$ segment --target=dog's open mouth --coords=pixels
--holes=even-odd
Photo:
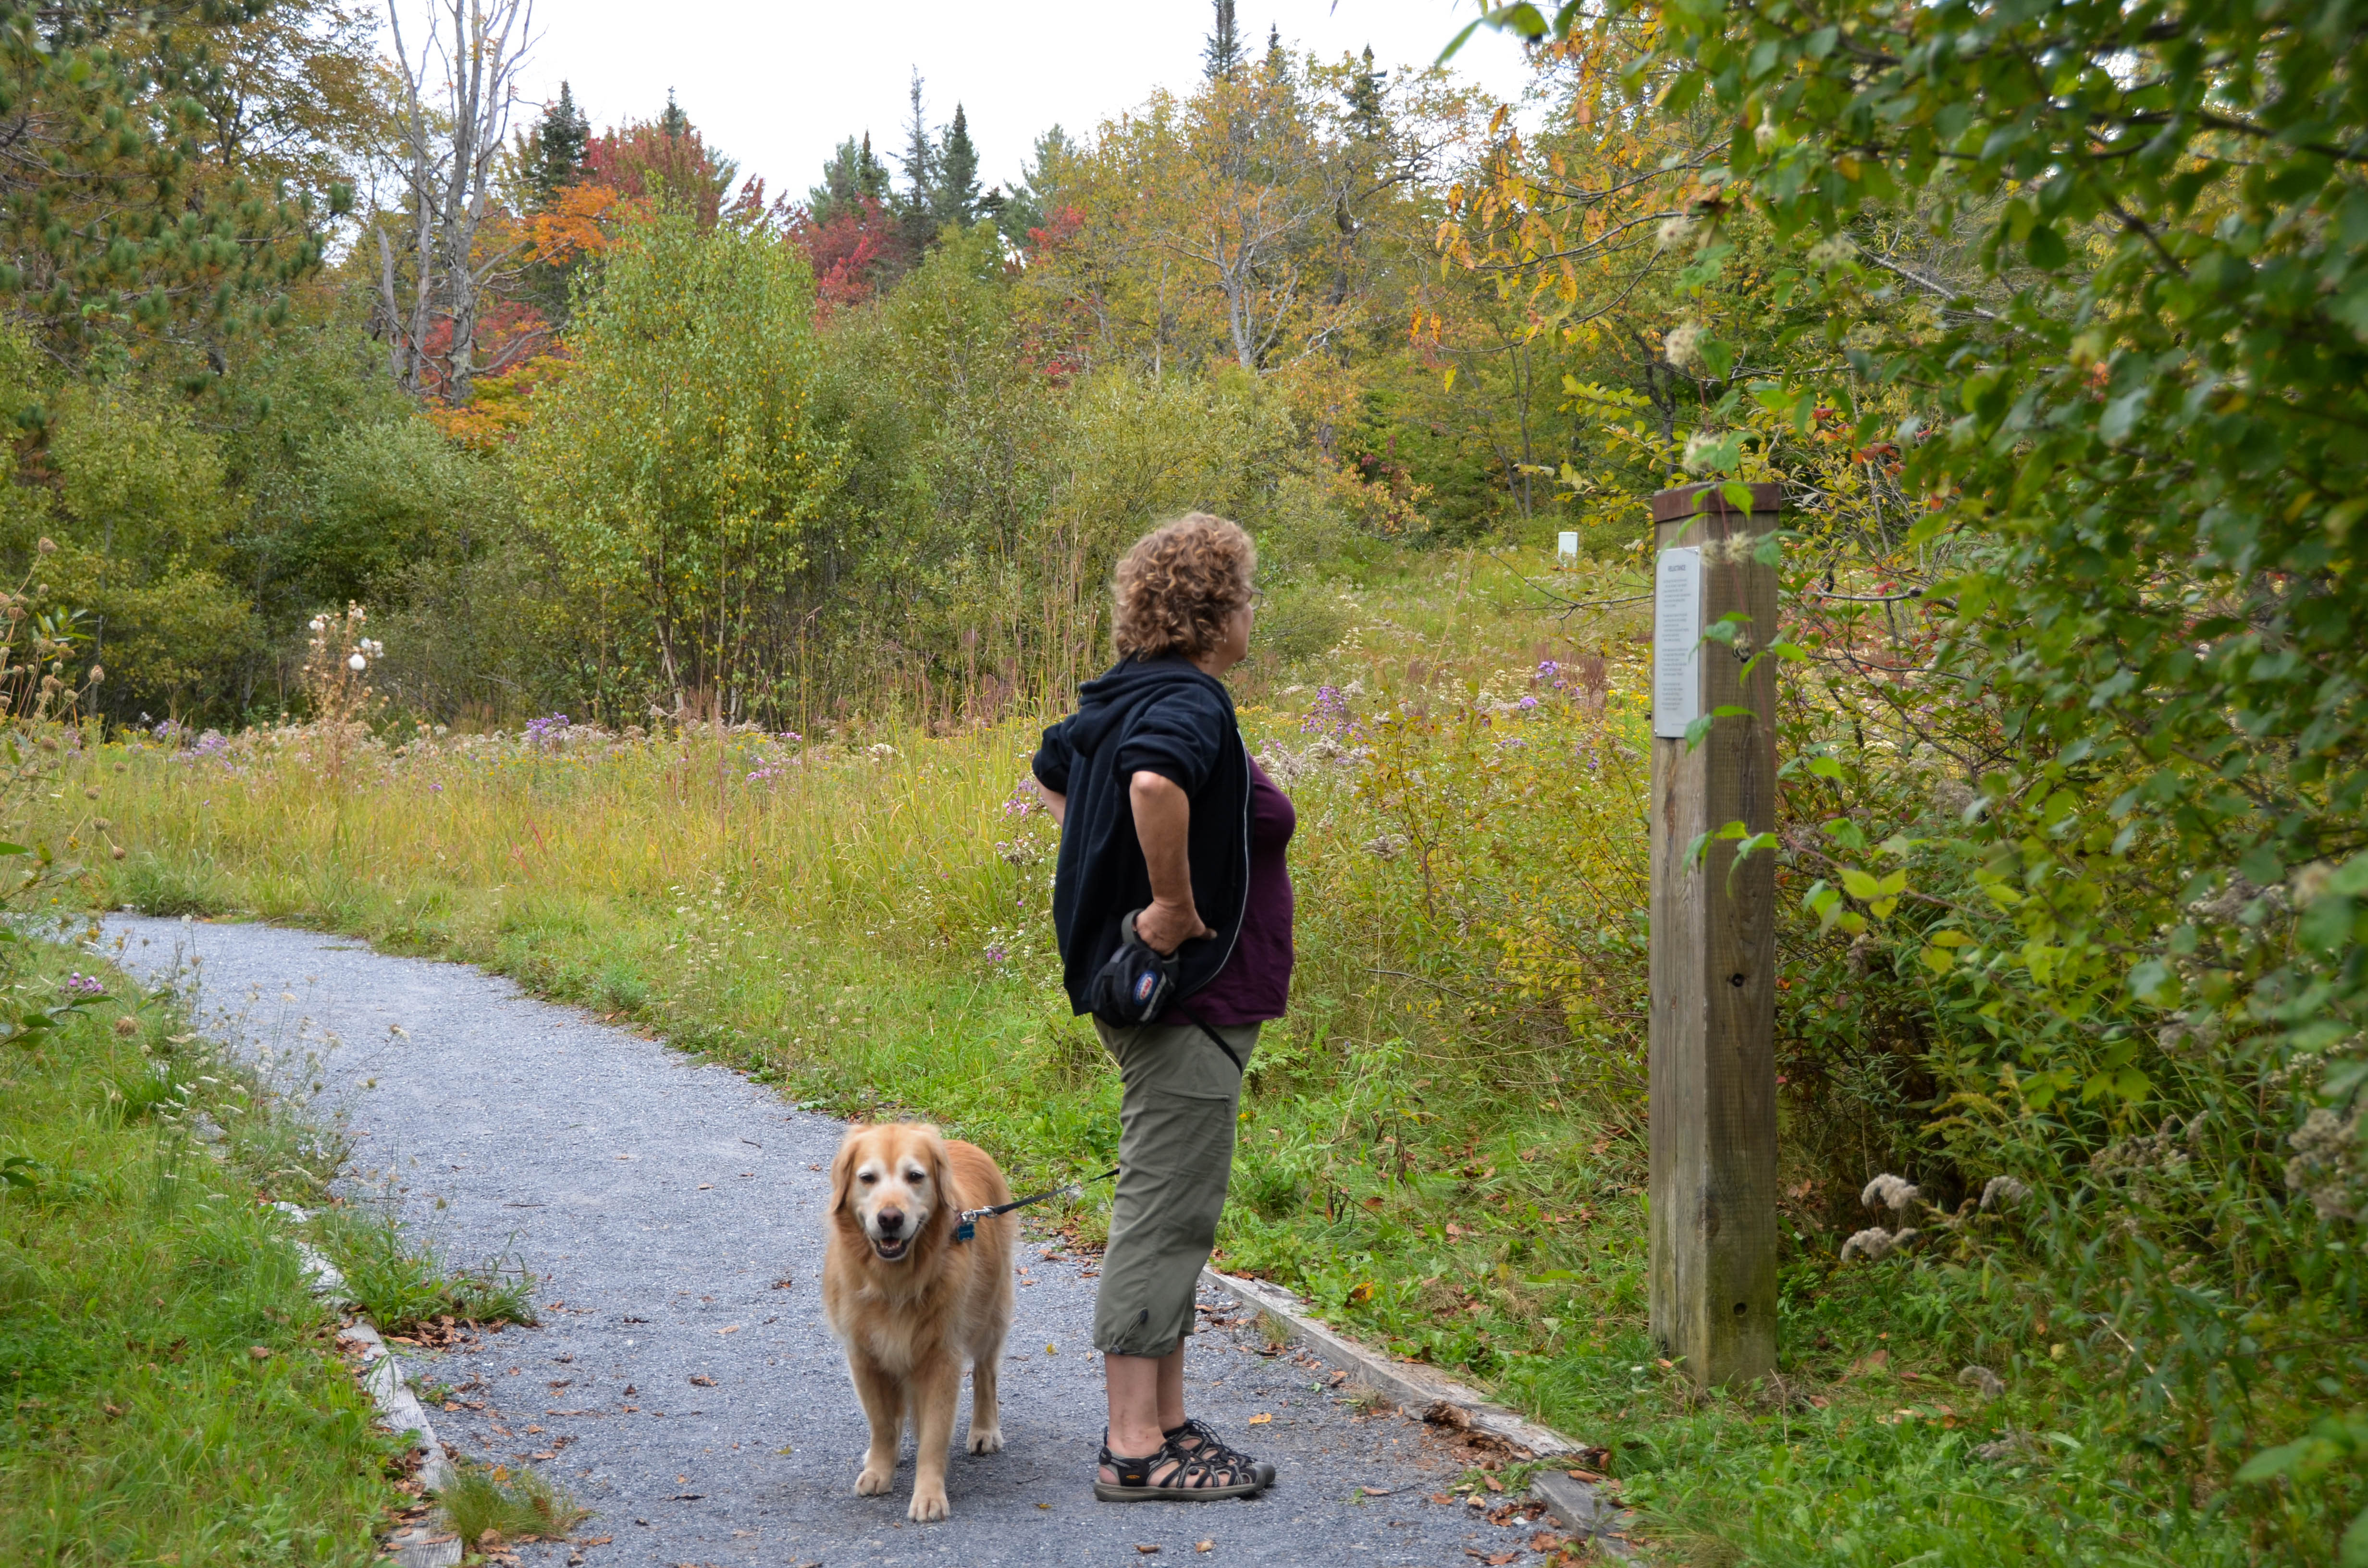
[[[875,1237],[871,1240],[876,1254],[882,1259],[887,1261],[901,1261],[909,1252],[909,1239],[902,1236],[890,1238]]]

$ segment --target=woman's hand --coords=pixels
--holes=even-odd
[[[1171,954],[1185,941],[1215,934],[1199,917],[1193,900],[1188,852],[1190,801],[1181,786],[1151,770],[1137,770],[1130,782],[1130,798],[1138,842],[1144,855],[1153,892],[1153,903],[1136,917],[1136,933],[1155,952]]]

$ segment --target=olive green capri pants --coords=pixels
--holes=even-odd
[[[1158,1358],[1177,1349],[1194,1326],[1197,1280],[1211,1253],[1226,1193],[1235,1143],[1242,1071],[1200,1026],[1191,1023],[1119,1028],[1097,1020],[1095,1028],[1122,1076],[1120,1170],[1097,1300],[1094,1344],[1105,1354]],[[1260,1025],[1214,1026],[1214,1031],[1245,1066],[1251,1059]]]

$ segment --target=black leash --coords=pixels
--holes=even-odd
[[[961,1211],[953,1235],[956,1243],[974,1239],[976,1221],[999,1215],[1060,1197],[1080,1195],[1085,1186],[1118,1175],[1119,1166],[1099,1175],[1000,1205]]]

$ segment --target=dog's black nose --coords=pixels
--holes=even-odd
[[[891,1208],[880,1210],[877,1216],[877,1222],[881,1231],[885,1234],[894,1235],[902,1230],[905,1218],[902,1210]]]

